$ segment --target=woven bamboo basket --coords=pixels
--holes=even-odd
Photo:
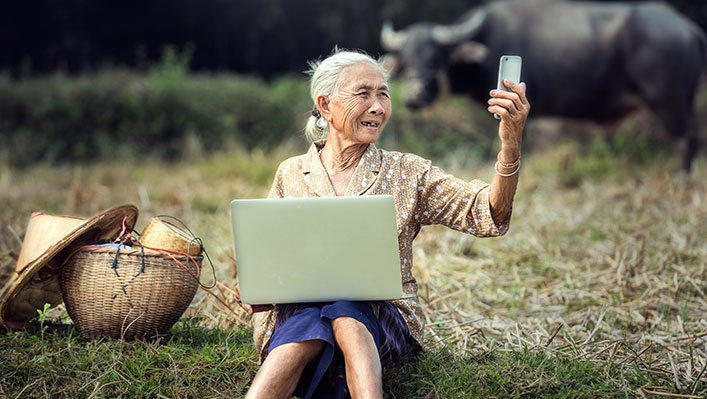
[[[199,242],[192,237],[183,229],[179,226],[172,223],[166,218],[162,217],[153,217],[143,231],[140,237],[142,244],[148,247],[176,251],[192,255],[200,255],[203,250]]]
[[[77,251],[62,268],[59,277],[63,297],[67,310],[81,336],[85,338],[108,337],[127,340],[147,338],[166,333],[181,316],[190,304],[198,288],[197,265],[201,265],[202,257],[193,257],[197,264],[183,257],[174,257],[190,270],[191,274],[171,258],[159,252],[145,250],[144,259],[140,250],[119,250],[112,248],[93,248],[87,247]]]

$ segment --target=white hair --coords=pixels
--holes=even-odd
[[[331,55],[323,60],[310,61],[309,64],[310,69],[306,72],[310,77],[310,94],[314,103],[313,110],[318,116],[313,115],[309,117],[305,127],[305,135],[312,141],[326,138],[329,131],[328,121],[322,117],[316,105],[317,97],[321,95],[329,97],[333,96],[338,90],[342,83],[340,77],[342,72],[348,67],[361,62],[368,62],[376,66],[382,73],[387,84],[389,75],[388,71],[384,68],[380,62],[362,51],[357,50],[355,51],[343,49],[335,47]]]

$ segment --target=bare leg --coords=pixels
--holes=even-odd
[[[296,343],[290,343],[279,346],[271,351],[257,373],[246,396],[246,399],[265,398],[271,399],[280,398],[290,398],[294,391],[305,366],[319,354],[325,343],[320,340],[312,340]]]
[[[344,356],[347,382],[352,398],[356,399],[367,398],[383,398],[382,374],[379,354],[373,338],[365,325],[350,317],[340,317],[331,321],[336,342]]]

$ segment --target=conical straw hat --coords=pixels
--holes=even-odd
[[[132,205],[122,205],[105,211],[87,221],[79,218],[64,216],[55,216],[35,213],[31,216],[24,238],[16,269],[17,275],[10,279],[0,294],[0,317],[3,321],[26,322],[38,315],[36,309],[42,309],[47,302],[52,306],[59,304],[62,300],[57,275],[56,265],[52,265],[54,270],[47,266],[61,251],[73,243],[94,242],[116,238],[124,228],[126,233],[131,231],[137,221],[138,209]]]

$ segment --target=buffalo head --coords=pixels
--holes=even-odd
[[[481,62],[486,58],[488,51],[485,46],[472,40],[484,24],[486,17],[486,12],[478,9],[472,16],[455,25],[440,25],[424,23],[418,23],[400,31],[395,31],[390,22],[384,23],[381,33],[381,43],[384,49],[389,52],[384,57],[384,62],[393,74],[401,74],[405,80],[404,103],[408,108],[417,109],[428,105],[434,101],[439,92],[439,77],[451,63],[460,62]]]

